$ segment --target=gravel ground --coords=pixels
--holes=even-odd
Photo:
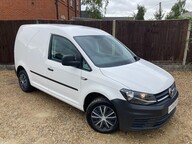
[[[144,144],[142,143],[151,144],[192,144],[192,88],[192,72],[182,72],[176,71],[170,73],[175,77],[177,86],[180,93],[180,97],[176,113],[168,123],[159,129],[147,131],[135,132],[123,132],[119,131],[112,134],[101,134],[94,131],[87,124],[84,113],[42,92],[37,90],[31,93],[23,93],[19,87],[14,71],[0,71],[0,144],[28,144],[32,143],[39,144],[65,144],[71,143],[78,144],[83,143],[87,144],[91,143],[108,144],[122,144],[126,143],[133,144]]]

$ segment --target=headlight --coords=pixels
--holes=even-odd
[[[143,105],[147,105],[152,104],[156,102],[156,99],[154,95],[140,92],[138,92],[126,89],[122,89],[120,90],[121,94],[125,97],[125,99],[131,103]]]

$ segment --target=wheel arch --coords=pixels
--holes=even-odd
[[[87,108],[91,102],[97,98],[104,98],[110,102],[110,100],[104,95],[100,93],[96,92],[91,92],[93,93],[90,93],[85,97],[83,107],[83,109],[86,113]]]
[[[21,66],[21,65],[17,67],[16,71],[17,77],[18,75],[21,70],[25,70],[26,71],[23,66]]]

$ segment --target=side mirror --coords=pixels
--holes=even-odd
[[[62,65],[67,66],[79,67],[80,65],[80,61],[75,60],[75,56],[71,55],[64,55],[62,59]]]

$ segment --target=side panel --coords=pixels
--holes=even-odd
[[[81,107],[82,111],[83,109],[84,101],[86,96],[89,94],[94,92],[99,93],[103,95],[110,100],[117,99],[117,98],[120,99],[125,100],[125,98],[121,95],[120,91],[123,87],[122,85],[106,77],[101,74],[100,70],[96,70],[94,71],[89,72],[87,71],[82,71],[82,78],[87,80],[82,80],[81,83],[81,98],[80,103],[82,104]]]
[[[28,56],[26,57],[27,63],[28,64],[30,73],[29,72],[31,84],[36,87],[42,89],[47,90],[47,79],[39,75],[41,75],[46,76],[46,72],[47,68],[45,62],[48,57],[48,51],[50,36],[50,34],[44,30],[41,30],[38,34],[37,33],[33,39],[32,39],[28,45],[28,49],[27,54]]]
[[[28,52],[28,47],[27,47],[32,38],[39,32],[37,29],[33,29],[25,26],[21,26],[18,31],[15,42],[14,51],[14,55],[15,69],[17,69],[17,67],[21,65],[22,66],[26,69],[28,68],[24,67],[27,65],[27,60],[29,59]]]

